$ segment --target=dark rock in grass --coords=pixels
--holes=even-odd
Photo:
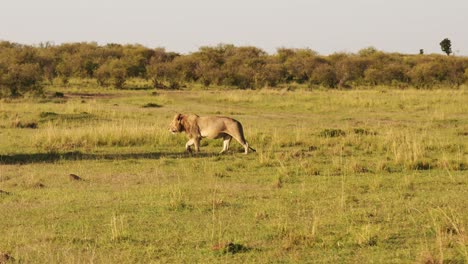
[[[452,225],[448,226],[445,229],[447,233],[452,235],[456,235],[460,234],[460,232],[459,228],[456,227],[458,226]]]
[[[149,103],[145,105],[144,104],[143,108],[158,108],[162,107],[161,105],[154,103]]]
[[[358,135],[376,135],[377,133],[373,131],[371,131],[361,128],[356,128],[352,130],[354,131],[354,133]]]
[[[241,244],[237,243],[230,242],[228,243],[223,243],[216,245],[212,248],[213,250],[218,251],[224,254],[233,254],[246,252],[251,250],[250,248]]]
[[[320,132],[319,136],[324,137],[335,137],[346,136],[346,134],[343,130],[339,129],[325,129]]]
[[[24,124],[24,128],[27,128],[36,129],[38,126],[36,122],[29,122]]]
[[[41,112],[39,116],[41,117],[39,118],[53,118],[58,116],[58,114],[54,112]]]
[[[0,264],[7,263],[9,261],[15,261],[15,259],[8,253],[0,252]]]
[[[53,96],[53,97],[58,98],[64,98],[64,93],[60,92],[55,92]]]
[[[371,246],[376,246],[378,241],[378,237],[376,236],[372,236],[372,238],[371,236],[367,242],[367,245],[373,247]]]
[[[35,188],[40,188],[38,189],[45,188],[45,185],[43,183],[39,182],[36,183],[32,186]]]
[[[79,181],[83,181],[83,179],[77,175],[75,174],[69,174],[69,178],[72,180]]]
[[[0,195],[10,195],[11,193],[6,191],[0,190]]]
[[[310,151],[315,151],[319,148],[316,146],[312,146],[314,145],[308,147],[309,152]]]
[[[16,121],[12,123],[12,127],[15,128],[25,128],[36,129],[38,128],[38,124],[35,122],[26,122]]]
[[[431,164],[429,162],[425,161],[419,161],[415,162],[412,166],[412,169],[415,170],[430,170],[431,168]]]

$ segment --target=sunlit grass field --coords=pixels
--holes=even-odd
[[[369,90],[332,91],[312,90],[207,90],[199,89],[182,91],[97,89],[97,88],[51,87],[43,98],[3,99],[0,103],[0,256],[14,263],[433,263],[468,263],[468,90],[393,90],[382,87]],[[220,155],[222,140],[203,140],[199,155],[184,154],[186,138],[183,134],[173,135],[167,130],[171,119],[177,112],[204,115],[228,115],[242,122],[249,145],[257,149],[256,153],[242,154],[243,148],[233,140],[229,153]],[[78,175],[82,180],[73,179],[70,174]]]

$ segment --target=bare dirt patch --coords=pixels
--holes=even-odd
[[[101,93],[67,93],[63,96],[66,98],[71,98],[90,99],[109,99],[121,97],[123,96],[119,94]]]

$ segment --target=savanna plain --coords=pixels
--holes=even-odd
[[[263,90],[192,89],[171,91],[138,89],[130,90],[100,89],[71,83],[66,87],[49,87],[42,98],[3,99],[0,103],[0,251],[12,263],[363,263],[468,263],[468,92],[467,88],[426,90],[378,88],[357,90]],[[201,153],[192,155],[184,152],[186,139],[184,134],[171,134],[168,130],[172,117],[178,112],[205,115],[227,115],[243,123],[246,138],[257,151],[244,156],[242,147],[233,140],[228,154],[217,154],[222,148],[222,140],[202,140]]]

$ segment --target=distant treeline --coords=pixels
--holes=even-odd
[[[271,55],[256,47],[247,46],[221,45],[210,47],[201,47],[197,52],[182,54],[167,51],[163,48],[152,49],[139,45],[131,45],[109,44],[102,46],[95,43],[74,43],[54,45],[48,43],[32,46],[3,41],[0,45],[0,91],[2,95],[16,96],[29,91],[40,92],[44,85],[58,79],[65,85],[72,78],[94,78],[100,86],[112,86],[122,89],[129,78],[142,78],[150,81],[155,88],[175,89],[188,84],[199,83],[206,86],[225,86],[243,89],[249,88],[276,87],[294,83],[305,84],[310,87],[345,88],[364,86],[382,85],[402,88],[412,86],[420,88],[429,88],[440,85],[456,87],[468,81],[468,57],[462,57],[435,55],[408,55],[396,53],[387,53],[371,48],[362,49],[357,54],[343,53],[336,53],[326,56],[320,55],[309,49],[300,49],[278,48],[276,53]]]

